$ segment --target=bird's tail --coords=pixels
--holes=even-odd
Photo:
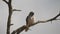
[[[29,29],[29,27],[27,25],[25,31],[26,33]]]

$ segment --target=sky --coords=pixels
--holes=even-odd
[[[52,18],[58,14],[60,10],[60,0],[12,0],[12,5],[13,9],[18,9],[23,11],[18,12],[18,11],[13,12],[11,20],[11,23],[15,25],[11,26],[11,27],[10,31],[13,32],[11,31],[15,30],[23,25],[27,24],[26,23],[26,18],[30,11],[33,11],[34,13],[35,22],[39,20],[41,21],[44,20],[42,21],[47,20],[51,18]],[[52,21],[52,25],[51,22],[41,23],[38,24],[32,27],[29,28],[31,29],[27,31],[29,32],[24,32],[26,31],[21,32],[21,34],[60,34],[60,20],[56,20]],[[8,13],[8,7],[6,3],[1,0],[0,1],[0,34],[6,34],[7,23]],[[56,18],[59,19],[60,19],[60,17]],[[8,1],[9,0],[7,0],[7,1]]]

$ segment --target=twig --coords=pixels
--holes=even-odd
[[[11,11],[21,11],[23,10],[14,9]]]
[[[4,2],[8,4],[9,3],[5,0],[3,0]]]

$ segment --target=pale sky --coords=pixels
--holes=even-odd
[[[11,23],[15,24],[12,26],[11,27],[11,33],[14,29],[15,30],[23,25],[25,25],[26,21],[25,20],[30,11],[32,11],[36,14],[34,15],[35,19],[35,22],[39,20],[46,20],[52,18],[58,14],[60,10],[60,0],[13,0],[12,2],[12,6],[13,8],[23,10],[20,12],[17,11],[13,13],[12,16]],[[60,20],[55,21],[57,20],[53,21],[51,25],[51,22],[44,23],[40,23],[32,27],[29,28],[31,29],[27,32],[23,31],[21,34],[60,34]],[[6,29],[7,27],[6,28],[7,24],[8,12],[8,7],[6,3],[1,0],[0,1],[0,34],[6,34]],[[60,19],[60,17],[57,18]]]

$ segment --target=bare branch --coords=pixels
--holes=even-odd
[[[50,21],[57,20],[56,18],[60,16],[60,12],[58,15],[53,18],[50,19],[45,21],[38,21],[35,23],[29,26],[30,27],[35,25],[39,23],[45,23]],[[15,33],[13,34],[17,33],[18,34],[22,32],[26,27],[24,24],[23,26],[19,27],[19,28],[12,32],[12,34]],[[60,19],[59,18],[59,20],[60,20]]]
[[[14,25],[15,24],[10,24],[10,26]]]
[[[59,14],[52,18],[46,21],[51,21],[56,20],[56,18],[60,16],[60,12]]]
[[[9,3],[5,0],[3,0],[4,2],[8,4]]]
[[[7,2],[6,0],[2,0],[6,3],[7,3],[9,10],[9,12],[7,24],[7,29],[6,34],[10,34],[10,26],[12,25],[11,22],[12,10],[12,4],[11,6],[12,0],[10,0]]]
[[[23,10],[14,9],[11,11],[21,11]]]
[[[22,27],[20,27],[11,33],[12,34],[13,34],[17,33],[18,34],[22,32],[26,27],[24,24]]]
[[[12,3],[12,0],[9,0],[9,3]]]
[[[56,19],[56,20],[60,20],[60,19]]]

